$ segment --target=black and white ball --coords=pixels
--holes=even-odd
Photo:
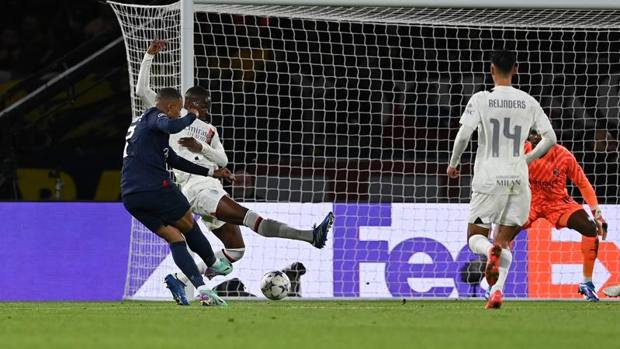
[[[274,300],[280,300],[287,297],[290,287],[290,281],[287,275],[280,271],[271,271],[264,275],[261,281],[261,290],[264,295],[269,299]]]

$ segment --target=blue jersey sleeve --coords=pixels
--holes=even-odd
[[[159,113],[156,118],[152,120],[151,127],[155,128],[167,134],[174,134],[179,132],[194,122],[196,118],[196,115],[192,113],[189,113],[185,116],[180,118],[174,119],[169,117],[163,113]]]
[[[180,156],[177,155],[175,151],[169,148],[167,161],[169,165],[184,172],[205,176],[209,176],[211,174],[211,170],[205,167],[200,166],[189,161]]]

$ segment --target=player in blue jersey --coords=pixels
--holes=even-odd
[[[227,261],[216,257],[210,244],[193,218],[188,201],[172,181],[170,174],[171,168],[177,168],[189,173],[233,180],[234,176],[225,168],[220,169],[208,168],[192,163],[177,155],[169,145],[170,134],[178,133],[196,120],[197,109],[191,108],[185,117],[179,118],[183,100],[177,90],[170,88],[164,88],[157,93],[155,106],[148,109],[132,123],[128,130],[123,158],[121,181],[121,193],[124,206],[132,215],[149,229],[168,242],[175,263],[189,278],[198,291],[202,305],[223,305],[227,304],[205,285],[202,276],[187,248],[199,255],[204,262],[221,275],[226,275],[232,271],[232,265]],[[179,304],[189,304],[186,299],[176,299]]]
[[[245,253],[245,243],[239,227],[244,226],[265,237],[273,237],[304,241],[319,249],[324,247],[334,219],[333,212],[328,213],[322,222],[311,229],[298,229],[279,221],[263,217],[258,213],[239,204],[229,196],[218,179],[190,175],[181,169],[174,169],[176,183],[188,200],[194,213],[202,217],[205,227],[223,242],[224,248],[215,253],[216,257],[233,263],[241,259]],[[228,159],[217,129],[211,122],[210,108],[211,100],[207,90],[199,86],[193,86],[185,92],[185,109],[196,108],[198,112],[198,119],[189,127],[170,137],[170,146],[180,155],[198,165],[209,167],[226,167]],[[155,105],[156,92],[149,86],[151,65],[155,57],[166,45],[165,41],[155,40],[149,46],[142,61],[136,85],[136,95],[141,98],[144,105],[151,106]],[[190,282],[186,275],[176,272],[166,276],[165,281],[174,299],[186,298],[185,293],[181,291]],[[218,275],[199,259],[195,261],[200,271],[210,278]]]

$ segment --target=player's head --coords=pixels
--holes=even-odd
[[[156,107],[161,111],[167,115],[172,118],[179,118],[182,105],[182,100],[181,95],[176,89],[172,88],[163,88],[157,93],[156,100]]]
[[[531,128],[528,136],[528,140],[532,145],[532,147],[534,147],[540,142],[542,138],[539,133],[536,130],[532,129]]]
[[[491,73],[494,80],[510,78],[517,73],[516,53],[503,49],[501,50],[494,51],[491,57]]]
[[[185,99],[184,106],[187,110],[190,106],[198,109],[199,113],[199,118],[202,120],[209,120],[209,116],[210,103],[211,101],[209,92],[205,88],[198,86],[193,86],[188,89],[185,94]]]

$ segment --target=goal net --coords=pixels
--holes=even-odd
[[[618,147],[620,104],[620,10],[507,10],[209,4],[200,1],[194,4],[194,82],[211,90],[213,124],[218,127],[234,171],[240,180],[228,190],[232,197],[263,215],[300,227],[311,226],[332,209],[337,219],[325,250],[316,250],[304,243],[264,238],[242,228],[247,252],[230,277],[209,281],[213,287],[232,278],[240,279],[250,293],[260,296],[259,279],[268,270],[296,269],[300,295],[307,298],[480,297],[487,286],[480,273],[484,261],[469,251],[466,241],[466,223],[475,141],[464,155],[461,178],[450,181],[445,174],[451,146],[463,109],[472,93],[492,87],[488,61],[491,50],[504,47],[518,52],[519,73],[514,84],[539,100],[555,128],[560,143],[575,154],[595,188],[610,229],[607,241],[601,243],[593,281],[599,287],[620,283],[620,234],[615,227],[620,226]],[[519,234],[512,249],[514,257],[504,295],[516,298],[574,298],[582,275],[581,235],[568,229],[557,230],[541,219],[532,228]],[[125,37],[134,116],[140,115],[144,108],[133,92],[142,57],[151,39],[167,39],[167,48],[155,58],[151,83],[155,90],[167,86],[180,88],[180,4],[153,7],[112,4]],[[162,278],[174,268],[167,246],[137,222],[133,223],[125,298],[167,298]],[[577,189],[568,185],[577,202],[583,202]],[[212,234],[207,234],[215,249],[222,246]]]

